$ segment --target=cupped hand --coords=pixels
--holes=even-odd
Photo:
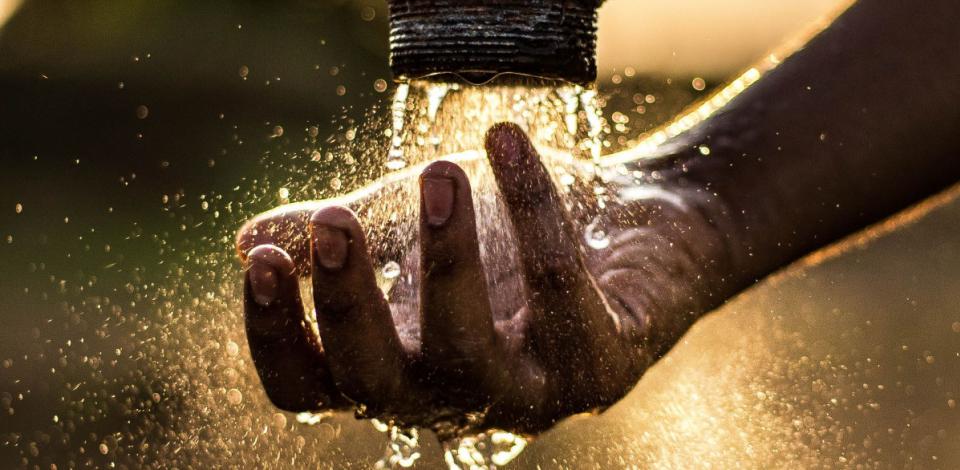
[[[238,236],[238,247],[247,264],[245,299],[247,335],[254,362],[268,396],[277,407],[292,411],[357,409],[360,416],[428,427],[445,434],[469,428],[496,428],[534,434],[573,414],[605,408],[625,396],[650,364],[671,346],[693,320],[722,296],[723,272],[731,261],[713,218],[690,201],[710,200],[679,183],[667,197],[656,191],[623,191],[603,213],[610,246],[594,250],[582,246],[582,222],[573,220],[532,144],[518,127],[504,123],[487,132],[487,154],[514,233],[517,264],[511,272],[522,280],[522,300],[505,303],[502,297],[516,295],[485,278],[470,182],[459,166],[446,160],[432,163],[420,174],[417,309],[390,304],[378,285],[374,265],[360,222],[351,210],[336,205],[276,212],[247,224]],[[298,284],[299,274],[312,275],[315,322],[304,312]],[[409,338],[396,325],[405,321],[418,323],[416,338]]]

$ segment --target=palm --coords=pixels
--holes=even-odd
[[[295,411],[357,407],[367,416],[432,427],[443,433],[474,426],[538,433],[566,415],[606,407],[625,395],[652,360],[668,348],[690,322],[687,313],[702,309],[702,291],[710,290],[700,269],[724,255],[709,224],[693,211],[671,207],[660,199],[640,199],[613,204],[599,221],[609,233],[609,246],[583,248],[581,232],[588,221],[572,222],[535,152],[519,130],[505,125],[491,130],[487,151],[514,230],[500,232],[511,249],[482,257],[469,180],[454,163],[435,162],[422,174],[419,239],[404,264],[411,277],[404,277],[392,288],[389,305],[379,288],[362,228],[351,211],[332,205],[310,215],[311,244],[300,238],[284,248],[277,231],[306,233],[304,216],[248,225],[238,239],[241,252],[248,255],[247,314],[249,343],[266,391],[277,406]],[[305,324],[295,276],[311,263],[319,338]]]

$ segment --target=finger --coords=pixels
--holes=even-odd
[[[244,224],[237,234],[235,242],[241,260],[245,260],[249,251],[258,246],[267,244],[277,246],[287,253],[293,261],[297,275],[302,276],[309,272],[310,260],[310,244],[308,226],[311,215],[323,206],[323,201],[312,201],[304,203],[290,204],[258,215]]]
[[[344,407],[347,403],[337,390],[327,366],[319,340],[304,314],[297,278],[293,273],[293,262],[282,249],[270,245],[255,247],[248,255],[244,295],[246,333],[253,361],[268,396],[276,407],[289,411],[300,412]]]
[[[530,304],[543,317],[534,320],[533,340],[543,359],[557,368],[567,369],[578,362],[589,360],[598,362],[583,366],[622,370],[628,361],[619,332],[619,326],[583,263],[578,242],[550,177],[532,144],[515,124],[498,124],[489,131],[486,138],[486,147],[497,184],[504,199],[516,233],[524,278],[529,290]]]
[[[377,283],[361,227],[351,210],[341,207],[328,207],[318,211],[311,218],[313,281],[318,326],[330,367],[338,387],[349,398],[374,409],[381,408],[406,390],[404,370],[406,359],[385,297]]]
[[[487,134],[487,150],[498,186],[505,201],[516,232],[524,277],[531,291],[532,302],[544,308],[545,313],[552,314],[569,311],[575,316],[558,320],[578,320],[601,334],[615,334],[615,328],[601,296],[594,286],[581,259],[578,242],[550,177],[529,140],[516,125],[502,124],[493,127]],[[571,309],[571,304],[581,307]]]
[[[420,176],[421,201],[420,205],[421,273],[420,298],[422,338],[422,353],[425,363],[442,369],[439,373],[447,375],[451,382],[458,382],[477,390],[478,384],[497,386],[494,371],[502,368],[484,272],[481,261],[470,184],[463,170],[455,164],[447,161],[431,163]]]

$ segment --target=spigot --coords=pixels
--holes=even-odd
[[[501,74],[511,74],[561,80],[581,84],[593,83],[597,74],[595,58],[596,48],[597,10],[603,0],[389,0],[391,66],[396,80],[423,78],[441,80],[452,73],[475,83],[486,81]]]

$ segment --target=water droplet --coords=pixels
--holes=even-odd
[[[15,206],[15,213],[18,214],[22,213],[23,211],[23,207],[21,203],[17,203]]]
[[[287,424],[287,420],[286,416],[282,413],[277,412],[273,415],[272,419],[272,423],[275,427],[280,428],[285,428]]]
[[[697,148],[702,155],[706,156],[710,155],[711,151],[709,147],[705,145],[701,145]]]
[[[377,79],[374,83],[374,89],[379,93],[385,92],[388,86],[388,85],[385,79]]]
[[[593,219],[590,224],[587,225],[584,232],[585,241],[589,247],[597,250],[607,248],[610,244],[610,240],[606,231],[600,224],[600,217],[598,216]]]
[[[299,423],[309,425],[315,425],[320,423],[330,415],[327,413],[320,413],[302,412],[297,414],[295,419]]]
[[[375,18],[376,14],[376,10],[369,6],[365,6],[361,11],[361,19],[364,21],[371,21]]]
[[[233,357],[237,356],[239,353],[239,345],[231,340],[227,342],[226,349],[228,356]]]
[[[234,388],[235,389],[230,389],[227,393],[227,399],[229,404],[234,405],[238,405],[242,402],[243,398],[242,394],[239,390]]]
[[[401,428],[394,426],[390,426],[388,431],[390,439],[385,450],[384,457],[375,464],[375,468],[412,468],[421,455],[419,441],[419,431],[415,428]]]
[[[109,449],[106,443],[100,443],[99,447],[99,451],[102,455],[106,455],[109,453]]]
[[[486,432],[471,436],[466,436],[448,441],[443,443],[445,460],[449,468],[458,470],[467,469],[488,469],[506,465],[518,456],[525,448],[528,440],[520,436],[507,432],[495,430],[491,430]]]
[[[382,270],[382,274],[385,279],[395,279],[400,275],[401,271],[400,265],[394,261],[389,261],[383,266]]]
[[[147,106],[145,105],[139,105],[136,109],[136,114],[137,118],[142,120],[147,118],[149,114],[149,110]]]
[[[280,188],[278,191],[278,196],[281,201],[281,202],[286,203],[289,199],[290,193],[289,189],[284,187],[285,188]]]
[[[242,79],[246,80],[249,74],[249,67],[245,65],[242,65],[239,69],[239,75]]]
[[[704,79],[700,77],[696,77],[691,81],[691,86],[697,91],[703,91],[706,87],[706,83]]]
[[[403,168],[407,166],[407,162],[402,155],[395,155],[391,154],[388,158],[385,165],[388,169],[393,170],[398,170]]]
[[[278,125],[273,128],[271,137],[275,138],[283,136],[284,132],[284,128],[282,126]]]

